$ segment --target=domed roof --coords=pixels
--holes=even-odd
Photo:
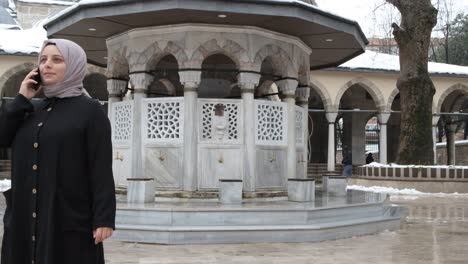
[[[316,0],[299,0],[301,1],[312,5],[317,6],[316,2],[314,1]]]

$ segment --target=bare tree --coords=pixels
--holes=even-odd
[[[401,24],[392,23],[393,34],[398,45],[400,53],[400,75],[397,82],[397,86],[400,92],[401,108],[401,130],[397,158],[397,162],[404,164],[433,164],[433,147],[431,125],[432,127],[432,105],[435,88],[433,83],[429,76],[428,69],[428,54],[431,37],[431,32],[433,28],[437,23],[437,17],[438,11],[432,4],[430,0],[387,0],[385,1],[395,6],[399,11],[401,15]]]
[[[438,0],[433,3],[438,11],[437,23],[434,29],[433,34],[434,37],[431,40],[431,57],[434,61],[439,62],[451,63],[449,58],[449,41],[451,30],[451,25],[454,18],[455,11],[454,10],[454,4],[453,0]],[[444,61],[439,60],[442,59],[437,54],[440,46],[442,46],[444,51]]]

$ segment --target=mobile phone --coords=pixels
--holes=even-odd
[[[33,84],[33,89],[36,90],[38,89],[41,84],[41,78],[40,73],[38,68],[37,73],[37,75],[35,75],[31,78],[37,82],[37,84]]]

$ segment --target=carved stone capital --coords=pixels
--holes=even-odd
[[[298,87],[296,90],[296,95],[297,101],[302,103],[303,102],[308,102],[310,94],[310,88],[308,87]]]
[[[194,70],[192,71],[181,71],[179,72],[180,80],[181,84],[187,89],[197,89],[201,81],[201,71]]]
[[[147,73],[132,73],[134,74],[130,74],[130,82],[131,84],[133,89],[138,90],[148,90],[149,85],[153,82],[154,78],[155,77]]]
[[[127,87],[127,83],[129,83],[125,80],[110,79],[108,80],[107,81],[107,88],[109,95],[109,97],[116,97],[121,96]]]
[[[283,95],[291,95],[295,97],[296,95],[296,91],[298,84],[298,80],[287,79],[283,80],[275,81],[279,89]]]
[[[333,125],[336,121],[337,115],[338,117],[338,112],[326,112],[326,117],[329,123],[333,123]]]
[[[385,124],[383,125],[387,124],[389,119],[391,115],[391,113],[387,112],[380,112],[377,116],[378,120],[380,124]]]
[[[257,73],[245,72],[240,72],[238,75],[238,83],[240,88],[242,92],[253,92],[255,88],[259,85],[259,80],[260,82],[261,75]]]

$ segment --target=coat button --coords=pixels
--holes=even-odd
[[[36,141],[33,145],[34,148],[38,148],[39,146],[39,145]]]
[[[34,211],[32,214],[33,219],[34,218],[36,218],[36,213]]]
[[[36,240],[34,234],[31,239],[33,240],[31,241],[35,241]]]
[[[33,194],[36,194],[37,192],[36,188],[33,188],[32,191]]]
[[[52,108],[50,106],[47,110],[47,112],[53,111],[52,110]]]
[[[41,123],[38,124],[38,127],[42,127],[43,125],[42,121]]]
[[[38,166],[34,164],[32,167],[32,168],[35,172],[38,168]]]

